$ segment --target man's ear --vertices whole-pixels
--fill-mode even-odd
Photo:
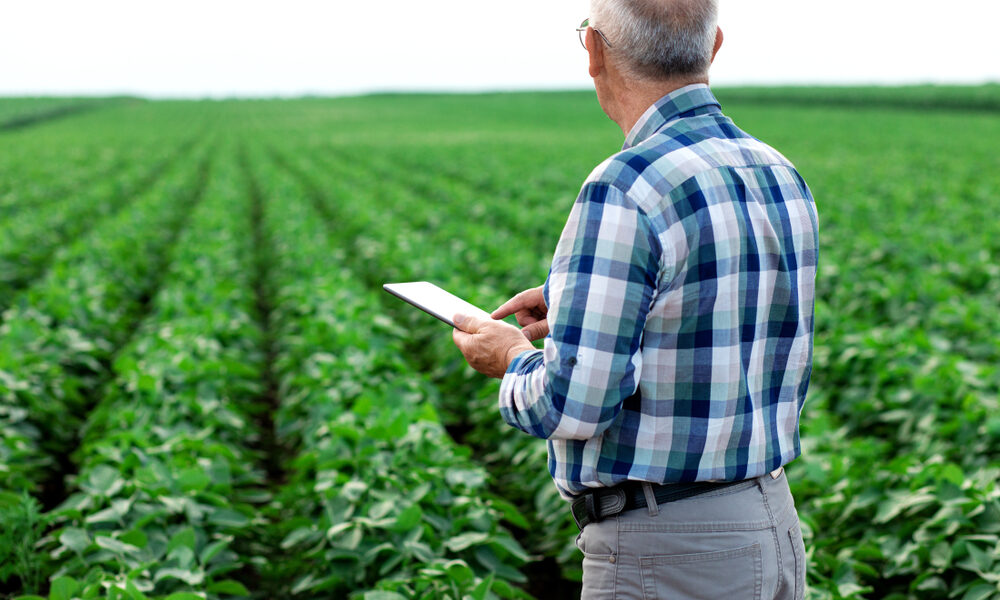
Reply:
[[[604,45],[596,32],[592,27],[588,27],[585,34],[586,44],[589,56],[589,73],[592,78],[596,77],[600,74],[604,67]]]
[[[723,43],[724,36],[721,27],[717,27],[717,29],[712,56],[712,61],[714,62],[715,57],[721,47]]]

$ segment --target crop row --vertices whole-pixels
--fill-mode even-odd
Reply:
[[[981,133],[999,128],[996,118],[929,113],[896,115],[873,113],[866,119],[875,131],[861,135],[857,126],[829,132],[813,166],[821,223],[821,269],[817,284],[816,365],[803,420],[803,458],[790,469],[803,516],[812,531],[814,585],[829,597],[996,598],[1000,592],[1000,433],[1000,368],[1000,302],[1000,246],[994,212],[997,184],[996,155]],[[935,133],[943,127],[954,134],[944,141]],[[887,149],[886,137],[899,141]]]
[[[136,157],[113,176],[96,181],[90,186],[52,201],[40,212],[24,210],[0,222],[0,310],[8,307],[14,300],[13,295],[42,273],[58,249],[85,233],[96,223],[100,223],[102,219],[113,216],[157,182],[177,158],[188,151],[192,145],[187,144],[180,148],[172,147],[162,155],[140,160]],[[51,188],[38,190],[41,195],[52,193]],[[19,203],[31,202],[29,198],[21,197]],[[73,185],[71,180],[62,185]]]
[[[390,176],[387,168],[376,159],[365,165],[332,158],[330,153],[312,152],[310,158],[285,156],[282,162],[312,189],[313,201],[327,207],[327,220],[354,233],[354,253],[344,259],[373,291],[386,281],[430,279],[490,308],[506,299],[495,290],[540,283],[545,269],[530,245],[519,251],[519,217],[534,223],[545,222],[540,213],[558,211],[558,207],[535,205],[522,211],[498,204],[496,213],[485,214],[481,206],[469,202],[471,184],[424,172],[419,168],[405,168],[406,182]],[[407,358],[413,367],[427,373],[437,392],[438,406],[465,442],[480,450],[476,458],[489,467],[494,480],[492,488],[517,506],[524,544],[536,555],[557,557],[568,577],[579,577],[579,556],[573,541],[576,531],[565,502],[558,495],[548,474],[545,444],[506,427],[496,412],[496,385],[467,370],[439,322],[408,308],[382,293],[372,300],[406,328]],[[540,243],[528,237],[525,244]],[[471,281],[477,284],[465,292]]]
[[[254,504],[266,499],[263,477],[253,453],[244,442],[256,438],[254,421],[248,416],[258,390],[260,365],[260,333],[254,313],[255,297],[248,280],[252,272],[251,224],[247,214],[238,171],[230,154],[220,153],[199,203],[172,254],[171,266],[153,302],[153,310],[131,341],[114,359],[112,378],[85,422],[83,443],[75,455],[80,469],[73,482],[77,491],[52,512],[56,527],[43,542],[58,567],[52,577],[77,590],[74,595],[83,598],[145,598],[198,590],[210,599],[249,594],[244,586],[230,577],[248,563],[234,548],[247,544],[256,521]]]
[[[113,148],[80,148],[71,150],[29,146],[18,153],[4,153],[0,159],[0,168],[5,175],[0,183],[0,214],[6,218],[20,211],[45,205],[91,184],[124,167],[134,154]]]
[[[375,589],[419,598],[520,597],[521,593],[509,583],[524,580],[516,568],[528,557],[499,523],[506,506],[486,493],[485,475],[448,436],[427,398],[431,393],[422,375],[407,365],[397,331],[389,320],[371,310],[378,303],[340,259],[354,240],[339,236],[339,223],[324,223],[296,183],[259,159],[255,173],[260,180],[260,194],[267,198],[266,227],[274,246],[274,329],[281,402],[274,421],[279,438],[299,449],[289,466],[286,485],[278,492],[274,522],[281,523],[280,545],[287,559],[273,564],[277,580],[295,577],[291,593],[340,595],[352,590]]]
[[[405,360],[399,332],[387,318],[367,318],[377,302],[349,270],[330,266],[349,241],[321,221],[298,187],[263,160],[238,162],[227,147],[210,168],[173,172],[114,219],[107,220],[57,262],[47,278],[25,291],[35,322],[25,308],[3,327],[4,357],[20,357],[3,370],[5,465],[0,522],[25,506],[11,491],[33,490],[49,503],[66,493],[55,482],[68,472],[71,495],[45,517],[50,527],[34,552],[31,547],[40,532],[29,527],[21,541],[0,549],[8,557],[27,549],[27,560],[6,565],[26,589],[44,589],[41,579],[51,578],[51,597],[111,598],[264,597],[332,597],[378,589],[388,597],[457,598],[524,597],[514,584],[525,581],[518,568],[528,557],[499,521],[519,519],[513,507],[487,493],[484,472],[449,438],[429,400],[434,390]],[[30,353],[38,331],[47,336],[47,353]],[[53,474],[39,490],[37,473],[49,466]],[[182,218],[189,223],[173,244]]]
[[[44,277],[17,297],[0,330],[0,454],[0,490],[25,490],[37,492],[48,503],[62,495],[58,472],[67,468],[67,454],[76,443],[77,431],[101,384],[107,379],[113,354],[125,342],[147,308],[145,298],[154,291],[171,244],[197,194],[204,167],[197,171],[189,160],[132,202],[129,208],[106,220],[88,236],[63,249]]]
[[[96,108],[104,104],[108,104],[116,101],[111,99],[81,98],[76,99],[68,98],[6,98],[0,100],[0,132],[19,129],[49,120],[68,116]]]

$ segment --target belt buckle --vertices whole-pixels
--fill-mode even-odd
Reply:
[[[625,491],[619,487],[599,488],[583,495],[571,504],[571,512],[578,527],[581,531],[588,523],[597,523],[603,521],[605,517],[620,514],[626,507],[627,497]],[[610,503],[604,500],[612,499]]]
[[[599,522],[602,520],[596,509],[595,492],[588,492],[571,504],[571,512],[578,529],[582,530],[588,523]]]

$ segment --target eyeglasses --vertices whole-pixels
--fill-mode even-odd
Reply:
[[[589,18],[583,20],[580,26],[576,30],[582,46],[587,49],[585,41],[585,33],[589,26],[590,28]],[[603,40],[610,49],[612,46],[605,35],[598,29],[594,28],[594,30]]]

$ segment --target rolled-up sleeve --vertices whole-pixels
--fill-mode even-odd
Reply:
[[[598,436],[616,420],[625,399],[636,392],[642,367],[641,342],[647,314],[655,294],[660,261],[660,245],[645,213],[621,190],[598,180],[584,185],[561,235],[545,286],[550,331],[541,350],[522,352],[510,365],[502,381],[499,400],[502,418],[510,425],[535,436],[548,439],[588,439]]]

